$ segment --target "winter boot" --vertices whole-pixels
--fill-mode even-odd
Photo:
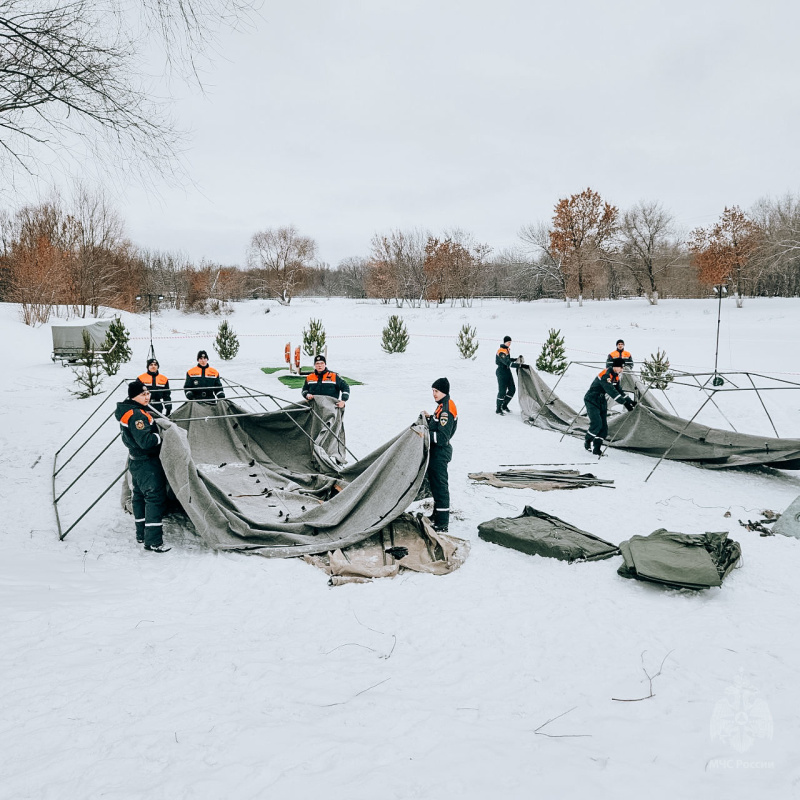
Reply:
[[[449,509],[443,510],[436,509],[435,514],[435,518],[433,526],[434,530],[438,532],[448,532],[449,524],[449,516],[450,514]]]
[[[501,406],[501,410],[505,412],[510,413],[509,405],[510,399],[511,398],[507,398],[502,404]]]
[[[144,549],[148,551],[159,553],[164,553],[169,552],[172,548],[167,546],[163,545],[145,545]]]
[[[504,416],[504,413],[502,407],[502,401],[498,399],[496,403],[496,414],[503,416]]]
[[[592,444],[594,438],[592,435],[587,433],[585,437],[584,443],[584,447],[587,452],[591,452]]]
[[[602,450],[603,440],[601,437],[595,437],[593,443],[593,448],[592,453],[597,456],[602,456],[603,454]]]

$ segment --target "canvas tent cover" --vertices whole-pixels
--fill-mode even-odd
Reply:
[[[343,465],[344,438],[343,413],[333,398],[319,397],[313,402],[262,414],[249,413],[231,401],[221,400],[214,404],[187,402],[173,413],[172,422],[159,419],[163,440],[160,458],[172,490],[202,539],[211,549],[251,553],[269,557],[312,556],[335,552],[367,541],[401,515],[416,496],[426,471],[429,443],[428,427],[419,419],[396,436],[354,464]],[[460,540],[445,536],[445,547],[427,546],[432,556],[426,559],[399,559],[401,566],[431,572],[445,572],[461,563],[467,548],[459,548]],[[445,565],[430,566],[433,561],[444,559]]]
[[[625,563],[617,570],[620,576],[664,584],[676,588],[703,589],[722,585],[723,580],[737,564],[741,556],[741,549],[738,543],[728,539],[725,532],[696,535],[671,532],[664,529],[658,529],[646,537],[635,536],[619,545]]]
[[[113,320],[103,319],[80,319],[68,324],[51,325],[51,330],[54,353],[78,351],[83,350],[83,330],[87,331],[93,344],[97,347],[102,346]]]
[[[800,440],[764,437],[711,428],[670,414],[633,376],[625,374],[623,389],[635,391],[640,402],[632,412],[608,415],[609,446],[659,458],[665,455],[668,459],[695,463],[711,469],[753,465],[765,465],[785,469],[800,469]],[[588,417],[581,415],[557,397],[530,365],[523,365],[519,370],[519,400],[523,418],[531,424],[548,430],[582,436],[588,429]],[[610,409],[615,403],[609,400]]]
[[[496,518],[479,525],[479,535],[481,539],[520,551],[527,554],[553,558],[570,562],[603,559],[619,554],[617,546],[558,518],[527,505],[520,516],[512,518]]]

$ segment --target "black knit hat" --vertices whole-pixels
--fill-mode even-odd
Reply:
[[[611,364],[612,368],[615,367],[624,367],[625,365],[625,361],[623,358],[617,357],[613,359],[612,358]]]
[[[617,345],[621,344],[624,345],[625,343],[623,339],[618,339],[616,343]]]
[[[503,340],[503,343],[511,342],[512,340],[513,339],[509,336],[505,336]]]
[[[200,358],[203,357],[207,359],[208,359],[208,356],[207,351],[203,350],[199,350],[197,356],[197,357],[198,362]]]
[[[133,381],[128,384],[128,399],[132,399],[140,395],[146,391],[146,386],[138,379]]]
[[[314,363],[321,361],[326,364],[327,363],[325,355],[319,354],[314,357]]]
[[[435,380],[432,384],[432,388],[437,390],[447,395],[450,391],[450,385],[449,381],[446,377],[442,377]]]
[[[146,363],[146,368],[149,369],[149,367],[153,364],[157,364],[155,365],[160,366],[158,361],[159,360],[153,357],[154,358],[149,358]]]

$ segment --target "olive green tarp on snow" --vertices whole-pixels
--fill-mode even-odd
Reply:
[[[659,529],[647,536],[634,536],[619,545],[624,561],[617,572],[623,577],[658,583],[677,588],[701,589],[720,586],[723,580],[737,564],[741,556],[741,549],[738,543],[729,539],[726,532],[709,532],[698,535],[671,532],[664,529]]]
[[[344,438],[343,413],[333,398],[319,397],[312,402],[260,414],[249,413],[231,401],[221,400],[215,404],[188,402],[175,411],[170,421],[157,419],[163,438],[160,459],[173,492],[205,544],[215,550],[242,552],[280,558],[334,553],[367,541],[400,516],[414,499],[425,475],[430,441],[427,426],[420,419],[358,462],[343,466]],[[431,557],[398,559],[400,566],[419,571],[444,573],[461,565],[469,546],[454,537],[447,537],[447,547],[425,544]],[[436,555],[448,563],[435,565]]]
[[[479,535],[481,539],[531,555],[537,555],[570,562],[603,559],[619,554],[619,548],[615,545],[576,527],[565,521],[527,505],[520,516],[511,518],[496,518],[478,525]]]
[[[785,469],[800,469],[800,440],[756,436],[713,428],[672,415],[632,376],[623,374],[624,389],[635,391],[640,400],[634,411],[608,415],[608,446],[654,457],[693,463],[711,468],[763,465]],[[557,432],[583,436],[588,429],[588,417],[581,415],[557,397],[533,368],[525,363],[519,370],[519,401],[524,421],[537,427]],[[609,400],[609,410],[620,406]]]

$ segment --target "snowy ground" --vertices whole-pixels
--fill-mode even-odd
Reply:
[[[0,540],[0,705],[0,798],[515,798],[738,797],[800,798],[800,700],[797,589],[800,541],[750,533],[737,524],[767,508],[782,511],[800,492],[800,476],[771,470],[713,471],[667,462],[645,483],[654,460],[616,451],[588,468],[617,486],[545,493],[470,485],[465,474],[509,464],[589,461],[580,443],[494,415],[494,352],[503,335],[515,337],[512,352],[533,361],[549,327],[560,328],[575,360],[601,360],[621,335],[637,360],[662,347],[678,368],[713,368],[716,304],[709,301],[601,302],[567,308],[561,303],[476,302],[475,308],[401,309],[412,337],[406,354],[386,355],[379,348],[380,329],[396,309],[371,302],[296,300],[287,309],[260,300],[238,305],[230,320],[243,342],[238,358],[228,364],[211,357],[224,376],[285,397],[298,397],[258,368],[281,363],[285,341],[298,342],[309,317],[322,318],[330,337],[330,367],[367,384],[353,390],[346,417],[348,445],[360,457],[431,407],[430,382],[447,375],[460,417],[450,474],[455,535],[472,540],[472,553],[463,568],[447,578],[412,574],[371,584],[328,588],[324,574],[298,560],[279,561],[210,553],[173,525],[165,531],[173,550],[164,557],[143,552],[133,541],[133,527],[112,491],[63,542],[58,542],[51,504],[52,455],[95,405],[70,396],[71,372],[50,362],[50,330],[23,327],[13,306],[0,306],[6,370],[0,407],[0,483],[6,520]],[[720,589],[697,593],[666,590],[616,576],[619,559],[577,566],[528,556],[479,541],[477,523],[518,513],[528,503],[615,542],[662,527],[684,532],[727,531],[743,545],[743,564]],[[800,378],[800,300],[747,300],[743,309],[723,306],[720,366]],[[168,313],[153,319],[161,368],[178,386],[200,347],[210,350],[217,318]],[[771,436],[771,427],[753,394],[725,395],[723,411],[739,430]],[[800,393],[774,391],[764,397],[780,434],[800,438]],[[144,370],[148,318],[123,315],[136,340],[130,378]],[[574,366],[558,390],[577,409],[594,371]],[[464,321],[476,325],[482,343],[475,362],[459,359],[454,339]],[[103,468],[87,474],[95,494],[123,467],[124,447],[114,445]],[[700,392],[679,389],[669,394],[685,417],[698,409]],[[734,740],[714,734],[716,722],[740,737]],[[702,420],[722,423],[712,408]]]

